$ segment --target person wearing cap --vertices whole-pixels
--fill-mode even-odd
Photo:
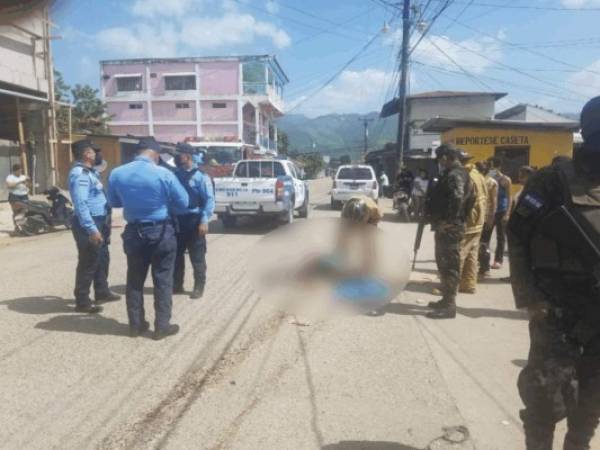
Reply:
[[[127,259],[127,278],[126,299],[131,337],[136,337],[149,329],[149,323],[145,318],[143,291],[148,271],[151,266],[154,289],[154,306],[155,310],[154,339],[159,340],[167,336],[176,334],[179,330],[179,326],[171,323],[172,304],[173,270],[176,253],[176,242],[174,225],[170,217],[170,211],[188,207],[189,198],[187,193],[180,184],[174,174],[164,167],[159,166],[161,147],[153,138],[142,138],[137,145],[138,154],[132,162],[114,169],[110,175],[108,195],[112,208],[123,208],[123,214],[127,224],[122,235],[124,249]]]
[[[473,194],[474,201],[468,212],[465,225],[465,233],[461,243],[460,253],[461,261],[461,275],[459,287],[459,292],[471,294],[475,294],[478,277],[478,265],[479,246],[487,211],[487,201],[488,195],[486,183],[484,176],[478,171],[475,164],[471,164],[472,156],[464,152],[461,152],[461,161],[470,178]]]
[[[187,249],[193,267],[194,285],[190,298],[197,299],[202,297],[205,289],[207,268],[206,261],[208,223],[214,211],[215,203],[213,186],[210,177],[199,170],[198,166],[203,165],[202,154],[197,153],[193,147],[186,143],[178,143],[177,148],[177,167],[175,174],[181,184],[188,194],[190,201],[187,207],[176,211],[179,228],[177,235],[177,252],[174,271],[174,293],[184,293],[185,253]]]
[[[564,450],[579,450],[590,449],[590,443],[600,419],[600,307],[598,301],[599,272],[598,249],[600,242],[600,96],[585,104],[581,114],[583,145],[574,152],[573,160],[556,163],[541,169],[530,176],[511,215],[507,228],[510,256],[511,283],[517,308],[527,309],[529,317],[530,347],[528,361],[518,379],[518,388],[525,407],[520,414],[524,426],[526,449],[552,449],[556,424],[567,418],[567,431],[564,442]]]
[[[465,233],[465,224],[467,213],[467,200],[472,190],[468,173],[462,166],[460,160],[461,152],[452,145],[445,144],[436,149],[437,160],[441,171],[438,182],[433,188],[426,207],[431,220],[432,228],[435,233],[435,254],[440,278],[442,299],[436,302],[430,302],[428,306],[432,311],[426,316],[435,319],[456,318],[456,297],[460,280],[460,246]]]
[[[101,156],[100,149],[89,138],[72,143],[72,153],[76,161],[69,174],[69,190],[74,209],[74,214],[72,224],[72,232],[77,246],[78,254],[74,294],[77,312],[97,313],[102,310],[98,303],[120,300],[120,296],[110,290],[108,283],[109,260],[110,214],[104,189],[98,172],[93,168],[101,163]],[[95,306],[90,297],[90,290],[93,283],[95,293]]]

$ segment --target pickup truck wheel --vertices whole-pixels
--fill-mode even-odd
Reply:
[[[308,218],[309,212],[309,197],[308,193],[306,193],[304,202],[302,206],[299,210],[299,217],[302,218]]]
[[[223,215],[221,219],[222,219],[223,225],[226,228],[230,228],[234,227],[237,223],[237,217],[229,215]]]

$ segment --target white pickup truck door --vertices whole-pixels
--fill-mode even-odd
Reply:
[[[291,175],[293,180],[295,195],[295,202],[294,209],[301,207],[304,203],[305,199],[305,188],[304,181],[299,179],[297,171],[295,167],[292,163],[288,162],[286,164]]]

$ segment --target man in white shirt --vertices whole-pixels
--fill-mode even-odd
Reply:
[[[9,192],[8,200],[14,212],[14,204],[19,201],[28,200],[29,189],[27,185],[29,178],[22,173],[22,168],[18,163],[12,166],[12,172],[6,177],[6,185]]]
[[[379,197],[383,197],[387,195],[387,193],[389,186],[389,179],[385,171],[382,170],[381,174],[379,178]]]

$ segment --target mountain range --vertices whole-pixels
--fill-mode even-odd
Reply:
[[[278,129],[288,134],[289,151],[302,153],[318,151],[324,155],[329,155],[333,157],[339,157],[343,155],[348,155],[355,159],[364,151],[364,119],[368,119],[368,150],[382,149],[386,142],[395,142],[397,131],[397,116],[380,120],[378,112],[372,112],[365,115],[353,114],[332,114],[311,118],[298,114],[292,114],[282,117],[278,122]]]

